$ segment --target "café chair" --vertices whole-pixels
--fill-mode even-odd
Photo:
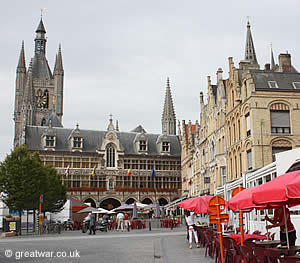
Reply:
[[[240,250],[242,259],[246,262],[244,263],[257,263],[256,257],[255,257],[253,253],[252,248],[245,246],[241,246],[241,245],[239,246]]]
[[[261,247],[253,247],[253,253],[256,257],[257,263],[263,263],[267,262],[266,249]]]
[[[293,263],[300,262],[300,256],[285,256],[287,257],[283,257],[279,259],[280,261],[280,263]]]
[[[240,263],[241,259],[241,256],[238,249],[234,239],[233,239],[229,237],[223,237],[224,258],[224,262],[227,263],[231,262],[232,263]]]

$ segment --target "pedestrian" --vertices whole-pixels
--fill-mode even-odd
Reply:
[[[190,211],[186,210],[185,211],[185,217],[186,223],[188,227],[189,239],[189,248],[192,249],[192,236],[194,233],[194,238],[198,249],[200,247],[199,244],[197,232],[195,228],[194,219],[195,213],[191,214]]]
[[[129,227],[130,229],[130,224],[129,217],[127,213],[124,214],[124,219],[125,229],[129,230],[127,231],[129,232],[130,231]]]
[[[89,234],[90,236],[93,232],[93,235],[95,235],[96,229],[96,219],[95,214],[90,213],[90,219],[89,230]]]
[[[290,217],[290,212],[288,208],[284,206],[285,207],[280,207],[275,209],[273,218],[269,218],[267,214],[265,217],[266,220],[272,223],[272,225],[269,225],[265,228],[269,229],[280,226],[280,238],[281,246],[287,246],[285,218],[286,218],[287,225],[287,229],[289,241],[289,245],[291,246],[295,246],[296,236],[296,231]]]
[[[124,214],[121,212],[117,214],[117,223],[118,221],[117,232],[121,227],[121,229],[123,233],[124,225]]]

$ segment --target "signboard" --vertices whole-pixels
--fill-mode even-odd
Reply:
[[[16,231],[16,222],[10,222],[9,225],[9,230],[12,231]]]
[[[218,210],[218,206],[219,208],[219,213],[223,212],[225,209],[225,201],[222,197],[218,196],[214,196],[209,202],[209,208],[213,214],[217,214]]]
[[[229,214],[220,214],[219,219],[221,219],[221,223],[228,223],[229,221]],[[209,218],[209,223],[212,224],[216,224],[218,223],[218,219],[217,221],[218,218],[217,215],[210,215]]]
[[[245,188],[241,186],[237,186],[239,187],[234,188],[232,192],[232,197],[233,197],[240,192],[245,189]]]

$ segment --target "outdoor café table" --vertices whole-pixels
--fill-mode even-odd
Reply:
[[[252,239],[256,239],[261,240],[267,239],[268,238],[264,235],[250,234],[244,234],[244,240]],[[241,234],[230,234],[230,236],[229,237],[234,239],[238,245],[241,243]]]
[[[258,247],[269,248],[273,248],[279,245],[280,243],[280,241],[278,240],[256,240],[252,242]]]

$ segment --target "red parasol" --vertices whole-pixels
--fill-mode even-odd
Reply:
[[[259,185],[259,186],[248,188],[243,190],[237,194],[231,199],[227,202],[227,207],[231,210],[235,211],[242,210],[247,210],[249,211],[253,209],[254,208],[258,209],[262,209],[265,208],[265,205],[257,205],[253,203],[252,194],[263,185]]]
[[[201,213],[210,213],[209,207],[209,203],[210,199],[214,196],[208,195],[204,195],[206,196],[202,196],[189,199],[182,202],[177,205],[182,208],[193,211],[198,214]]]
[[[286,186],[287,197],[291,199],[294,198],[298,198],[299,200],[300,196],[300,175],[298,176],[292,181],[288,184]]]
[[[262,204],[274,207],[280,205],[287,205],[292,206],[300,204],[300,187],[299,189],[300,181],[300,171],[293,172],[287,173],[277,177],[270,181],[262,185],[252,194],[253,202],[258,205]]]

